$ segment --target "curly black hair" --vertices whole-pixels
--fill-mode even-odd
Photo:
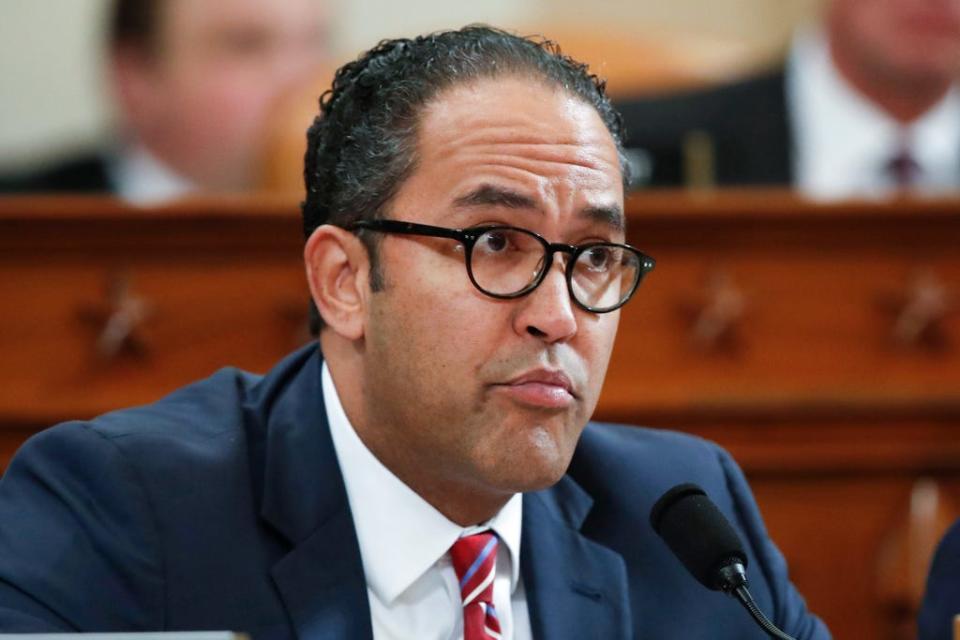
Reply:
[[[595,107],[617,146],[625,185],[629,176],[623,150],[623,121],[606,96],[605,82],[589,72],[587,66],[563,54],[555,43],[543,38],[523,37],[485,25],[471,25],[458,30],[442,31],[410,39],[386,39],[337,71],[331,88],[320,97],[320,112],[308,130],[304,170],[306,198],[302,205],[304,235],[308,236],[321,224],[347,225],[359,219],[377,219],[416,165],[416,136],[419,117],[425,106],[444,89],[478,79],[518,74],[559,88]],[[362,234],[371,258],[371,286],[375,291],[382,287],[374,234]],[[317,330],[319,320],[314,312],[311,325]]]

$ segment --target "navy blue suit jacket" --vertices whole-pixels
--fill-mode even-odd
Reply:
[[[229,368],[149,406],[110,413],[89,422],[66,423],[32,437],[14,459],[0,484],[0,632],[238,629],[258,639],[370,638],[371,626],[364,575],[354,525],[324,412],[318,350],[311,346],[291,355],[263,378]],[[732,599],[701,587],[681,566],[647,524],[649,509],[662,492],[678,483],[692,481],[703,486],[737,527],[748,548],[753,593],[765,612],[799,639],[829,639],[823,624],[809,613],[789,581],[783,557],[770,542],[744,478],[727,454],[713,444],[681,434],[593,423],[586,428],[568,474],[556,486],[524,496],[521,565],[534,635],[543,639],[760,639],[766,637]]]
[[[918,618],[919,640],[953,640],[953,616],[960,614],[960,520],[951,526],[940,543],[931,564],[924,598]]]

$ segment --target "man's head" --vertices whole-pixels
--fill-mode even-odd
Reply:
[[[849,73],[874,76],[889,84],[899,84],[908,88],[945,84],[953,80],[960,71],[960,0],[832,0],[827,9],[827,25],[833,51],[842,69],[849,68]]]
[[[111,17],[109,46],[112,76],[124,124],[130,133],[173,170],[207,189],[236,190],[249,187],[257,171],[265,117],[278,94],[326,59],[327,21],[323,0],[202,0],[116,0]]]
[[[596,80],[584,68],[543,45],[488,28],[472,27],[410,40],[385,42],[338,72],[333,89],[322,100],[322,114],[309,131],[304,222],[308,238],[305,255],[312,294],[326,325],[320,339],[348,415],[366,445],[397,475],[452,519],[469,521],[485,515],[514,492],[541,488],[555,482],[565,471],[582,428],[594,410],[611,351],[620,312],[595,314],[574,304],[563,272],[570,255],[558,254],[539,287],[521,298],[497,299],[481,292],[468,279],[463,245],[455,239],[346,230],[354,221],[384,218],[450,228],[503,224],[530,229],[553,243],[623,242],[623,184],[620,121]]]

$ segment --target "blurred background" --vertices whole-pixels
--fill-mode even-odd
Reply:
[[[547,33],[562,42],[576,36],[579,49],[589,49],[591,41],[618,54],[617,61],[598,61],[598,72],[613,70],[629,89],[646,84],[653,89],[679,82],[721,80],[771,62],[784,51],[793,26],[813,18],[819,0],[677,0],[667,3],[650,0],[599,0],[586,4],[571,0],[487,0],[477,3],[418,0],[400,3],[387,0],[323,0],[330,10],[329,42],[332,59],[345,61],[382,38],[402,36],[481,22],[529,33]],[[109,131],[114,112],[104,63],[108,0],[3,0],[0,33],[0,174],[38,167],[66,153],[98,144]],[[628,50],[633,45],[639,53],[646,47],[676,56],[675,71],[657,69],[655,65],[629,59]],[[631,70],[651,77],[629,78]],[[602,59],[603,50],[593,56]]]

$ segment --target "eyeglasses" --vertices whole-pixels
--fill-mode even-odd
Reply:
[[[569,254],[565,275],[570,295],[575,304],[585,310],[596,313],[606,313],[618,309],[632,297],[643,277],[655,267],[655,260],[629,245],[604,242],[594,242],[578,245],[551,243],[535,232],[506,225],[490,225],[461,229],[455,229],[395,220],[362,220],[347,226],[348,230],[366,230],[378,232],[454,239],[462,244],[468,276],[473,285],[484,294],[499,299],[513,299],[529,294],[540,285],[551,268],[554,254],[560,252]]]

